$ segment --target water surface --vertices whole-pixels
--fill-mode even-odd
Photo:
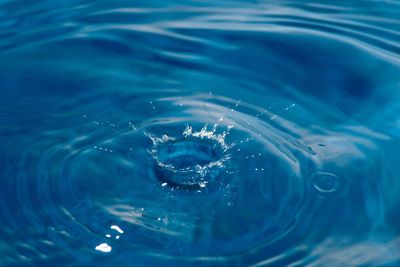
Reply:
[[[400,15],[400,1],[192,1],[186,0],[164,1],[52,1],[2,0],[0,7],[0,266],[400,266],[400,260]]]

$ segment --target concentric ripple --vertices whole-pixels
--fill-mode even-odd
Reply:
[[[400,209],[399,120],[400,22],[398,18],[399,3],[395,1],[377,2],[372,1],[323,3],[307,2],[183,1],[130,3],[123,1],[95,1],[74,0],[69,2],[0,1],[0,188],[0,266],[320,266],[397,266],[400,262]]]

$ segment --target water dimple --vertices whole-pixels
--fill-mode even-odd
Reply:
[[[164,144],[158,148],[158,160],[166,165],[173,166],[174,169],[182,170],[196,167],[197,165],[202,166],[209,164],[222,158],[223,154],[222,150],[219,146],[215,146],[211,142],[204,140],[185,140],[181,140],[170,142]]]
[[[345,191],[346,187],[346,183],[344,179],[343,178],[332,173],[326,172],[316,172],[312,177],[311,184],[313,189],[319,197],[336,197],[340,195]]]

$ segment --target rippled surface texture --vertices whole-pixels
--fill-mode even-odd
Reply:
[[[400,1],[242,1],[41,1],[3,1],[0,7],[0,266],[362,266],[400,266]]]

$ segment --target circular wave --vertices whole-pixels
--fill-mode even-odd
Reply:
[[[74,250],[74,239],[86,240],[83,246],[99,253],[109,253],[134,248],[137,253],[156,258],[180,260],[192,262],[203,258],[216,263],[224,253],[228,262],[233,261],[238,253],[251,258],[256,251],[281,250],[281,242],[302,230],[299,225],[309,217],[310,203],[316,197],[326,199],[343,196],[346,192],[345,180],[331,173],[312,171],[319,169],[314,150],[301,142],[291,134],[284,116],[296,112],[296,104],[288,104],[279,115],[238,100],[209,94],[203,95],[150,98],[137,95],[129,101],[117,102],[130,96],[119,96],[114,99],[114,105],[106,114],[113,114],[113,118],[95,113],[102,104],[98,99],[63,128],[44,132],[32,138],[45,141],[28,144],[22,157],[18,159],[18,165],[21,170],[15,182],[17,206],[25,208],[19,216],[8,215],[9,223],[14,224],[20,220],[33,223],[47,233],[45,242],[59,247],[60,235],[64,235],[63,250],[78,258],[83,256]],[[137,108],[146,106],[150,114],[141,120],[130,121]],[[35,181],[32,185],[29,181],[29,177]]]

